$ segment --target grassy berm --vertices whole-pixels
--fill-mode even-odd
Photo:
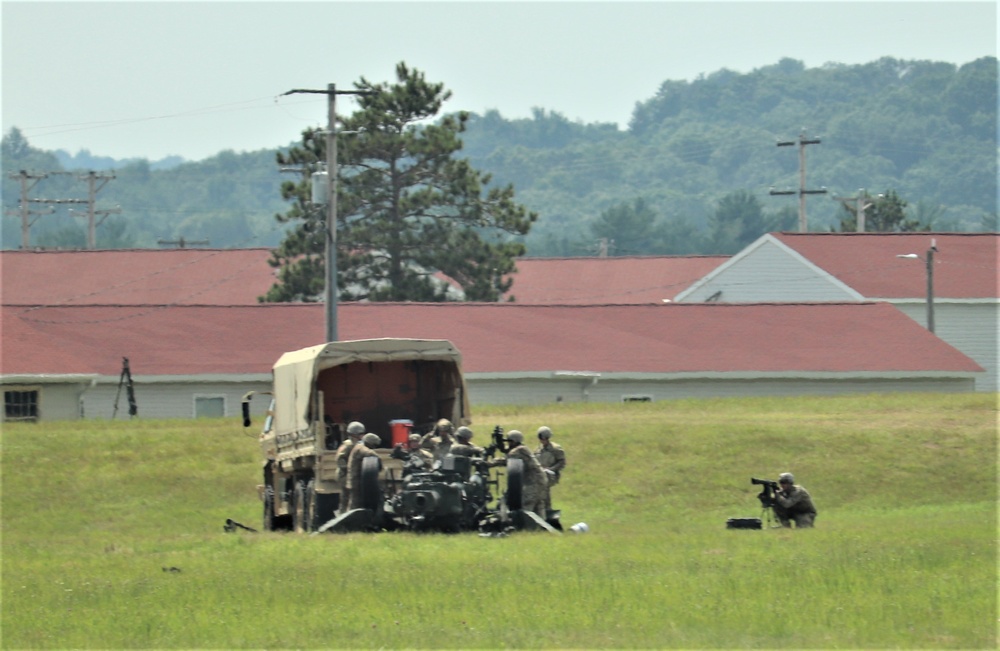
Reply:
[[[867,395],[831,398],[694,400],[645,404],[475,408],[476,442],[485,443],[494,425],[530,432],[549,424],[568,453],[569,466],[553,495],[567,525],[586,521],[589,534],[518,533],[505,538],[409,533],[310,536],[276,533],[223,533],[226,517],[257,527],[260,517],[257,435],[232,420],[99,422],[5,425],[2,439],[2,646],[9,649],[510,648],[796,648],[997,648],[997,395]],[[815,530],[729,530],[726,518],[762,515],[750,477],[774,478],[788,470],[814,495],[819,513]]]

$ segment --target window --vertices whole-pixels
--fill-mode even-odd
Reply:
[[[37,421],[39,416],[39,388],[19,387],[4,389],[5,407],[4,421]]]
[[[652,402],[653,400],[652,395],[622,395],[622,403],[643,402]]]
[[[200,418],[204,417],[209,418],[220,418],[225,416],[225,396],[195,396],[195,417]]]

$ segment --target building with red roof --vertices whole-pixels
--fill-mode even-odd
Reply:
[[[919,233],[773,233],[765,235],[677,295],[675,300],[686,303],[716,302],[887,301],[926,328],[932,320],[934,334],[977,361],[986,371],[977,383],[977,391],[997,392],[1000,284],[1000,236],[996,233]]]
[[[276,270],[268,264],[271,248],[225,249],[182,248],[178,249],[160,249],[0,251],[0,301],[5,304],[26,305],[190,305],[253,305],[276,281]]]
[[[767,234],[737,256],[522,259],[512,292],[514,303],[340,303],[338,321],[342,339],[397,337],[451,340],[463,353],[472,404],[653,400],[687,397],[890,391],[944,391],[995,390],[997,329],[996,234]],[[0,369],[8,418],[31,412],[42,418],[107,418],[125,413],[121,388],[123,360],[128,358],[141,414],[147,418],[235,414],[244,392],[267,390],[272,365],[283,352],[323,343],[325,308],[319,304],[259,304],[257,299],[276,281],[268,249],[175,249],[167,250],[0,252],[0,332],[3,336]],[[896,256],[912,253],[924,256],[934,237],[938,337],[923,328],[926,280],[920,261]]]
[[[344,303],[338,312],[341,339],[396,337],[451,340],[462,353],[470,399],[474,404],[533,404],[564,401],[623,401],[735,395],[783,395],[886,391],[971,391],[982,367],[886,303],[621,305],[612,306],[439,303]],[[266,305],[23,305],[0,306],[3,331],[0,371],[6,392],[33,393],[37,418],[109,418],[126,414],[121,388],[123,358],[128,358],[140,416],[151,418],[238,414],[240,397],[248,391],[268,390],[271,367],[282,353],[323,342],[325,307],[319,304],[274,304]]]
[[[729,256],[623,256],[619,257],[526,258],[517,259],[513,287],[506,297],[520,304],[598,305],[603,304],[655,304],[672,301],[676,295],[729,259]]]

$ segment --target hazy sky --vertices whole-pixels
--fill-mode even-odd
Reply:
[[[791,56],[814,68],[828,62],[866,63],[885,56],[962,63],[997,54],[997,4],[993,2],[760,2],[651,2],[396,1],[232,2],[16,2],[2,1],[2,121],[4,133],[18,126],[32,145],[46,149],[89,150],[96,155],[158,159],[173,153],[195,161],[224,150],[247,151],[283,146],[296,139],[303,128],[326,124],[326,101],[323,95],[277,96],[293,88],[325,89],[329,82],[347,90],[361,75],[374,82],[392,81],[396,62],[403,61],[454,91],[444,111],[497,109],[507,118],[530,116],[533,106],[556,111],[573,120],[616,123],[625,129],[635,103],[650,99],[664,80],[688,80],[725,68],[744,73]],[[354,102],[341,97],[337,109],[350,112]]]

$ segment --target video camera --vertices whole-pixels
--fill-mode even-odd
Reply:
[[[764,509],[770,508],[774,505],[775,501],[774,493],[779,490],[779,486],[778,482],[771,480],[755,478],[751,478],[752,485],[762,485],[761,491],[757,496],[761,503]]]

